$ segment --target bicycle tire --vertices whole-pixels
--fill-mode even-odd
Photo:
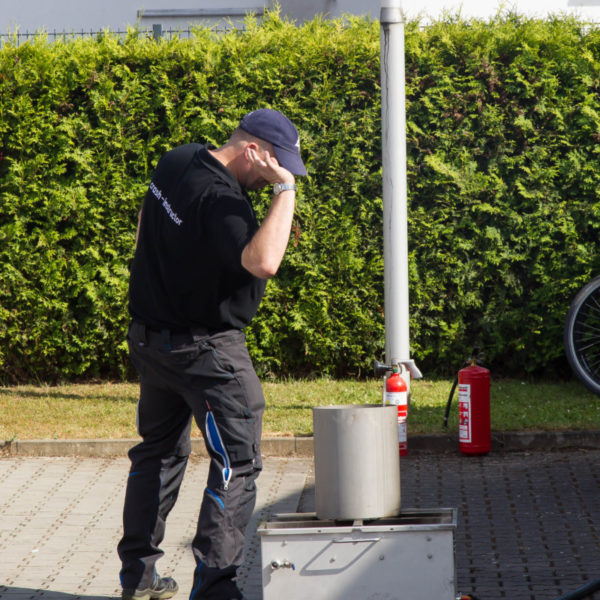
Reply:
[[[600,396],[600,276],[597,276],[583,287],[577,294],[571,304],[566,318],[564,330],[564,344],[566,356],[572,371],[587,388],[596,394]]]

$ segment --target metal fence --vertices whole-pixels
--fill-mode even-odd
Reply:
[[[12,33],[0,34],[0,48],[7,44],[19,46],[33,39],[47,39],[50,43],[58,41],[66,41],[83,38],[101,38],[107,36],[125,37],[133,35],[143,38],[150,38],[158,41],[161,39],[171,39],[175,37],[188,38],[193,37],[195,28],[191,27],[182,29],[164,29],[161,24],[154,24],[151,29],[132,29],[125,31],[112,30],[94,31],[73,31],[65,32],[49,31],[23,32],[17,31]],[[231,30],[231,28],[220,25],[211,27],[212,30],[218,33],[224,33]],[[243,30],[242,25],[235,29]]]
[[[195,27],[179,28],[165,28],[160,24],[153,24],[151,28],[132,28],[128,30],[95,30],[65,31],[59,32],[55,31],[44,31],[0,33],[0,48],[7,44],[18,46],[36,38],[46,38],[48,42],[63,41],[82,38],[100,38],[106,36],[124,37],[134,35],[141,37],[151,38],[157,41],[161,39],[171,39],[175,37],[184,38],[189,38],[194,35]],[[227,25],[222,23],[209,26],[215,33],[225,33],[233,30],[244,31],[245,27],[243,22]],[[582,31],[586,33],[591,30],[600,28],[600,19],[598,20],[581,20]],[[429,26],[424,23],[419,23],[419,29],[425,29]]]

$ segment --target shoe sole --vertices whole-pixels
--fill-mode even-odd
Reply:
[[[160,593],[153,592],[149,591],[147,593],[139,594],[132,594],[122,595],[122,600],[167,600],[171,598],[178,592],[178,588],[176,589],[167,591]]]

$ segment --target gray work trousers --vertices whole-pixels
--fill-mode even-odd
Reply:
[[[211,462],[192,548],[196,563],[191,600],[230,600],[243,597],[235,584],[236,570],[242,562],[245,530],[253,512],[256,496],[255,481],[262,467],[260,449],[262,418],[265,402],[260,383],[248,355],[243,332],[235,330],[211,334],[196,329],[186,333],[156,332],[134,322],[129,329],[128,341],[131,359],[140,376],[140,393],[137,416],[138,431],[143,441],[129,451],[131,466],[127,483],[123,520],[124,534],[117,548],[122,562],[121,582],[124,589],[144,589],[150,586],[156,573],[155,563],[162,555],[160,544],[164,536],[167,515],[175,504],[191,449],[190,436],[192,416],[201,429]]]

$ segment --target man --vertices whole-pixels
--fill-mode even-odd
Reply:
[[[256,492],[255,481],[261,469],[260,443],[265,398],[245,346],[244,330],[257,311],[268,279],[277,272],[288,242],[295,207],[295,175],[305,175],[296,127],[280,112],[264,108],[245,115],[227,143],[219,149],[189,143],[167,152],[160,160],[144,200],[139,221],[136,252],[131,268],[129,306],[132,319],[128,339],[131,359],[141,378],[136,425],[143,441],[128,452],[131,462],[124,508],[124,535],[118,546],[124,600],[172,597],[179,590],[173,578],[158,576],[155,564],[162,554],[159,547],[164,535],[166,518],[175,503],[190,453],[190,434],[192,417],[201,429],[211,461],[192,550],[197,564],[190,600],[230,600],[243,598],[234,578],[242,559],[245,529],[254,508]],[[273,196],[269,211],[259,227],[246,190],[256,190],[273,183]]]

